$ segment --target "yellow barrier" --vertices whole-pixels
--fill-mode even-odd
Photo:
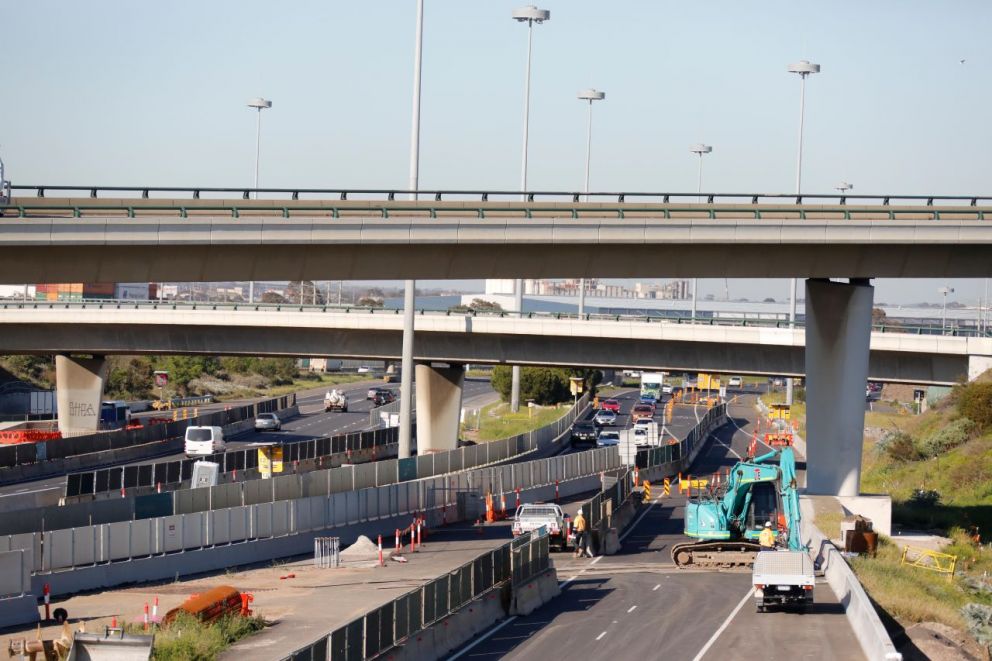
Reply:
[[[666,477],[663,483],[663,496],[670,496],[671,490],[670,479]]]
[[[952,579],[956,568],[957,556],[915,547],[905,546],[901,557],[901,564],[927,569],[939,573],[947,574],[949,579]],[[916,557],[910,558],[909,553],[913,553]]]
[[[680,484],[680,493],[691,488],[706,488],[709,483],[708,479],[690,478],[688,479],[681,479]]]
[[[645,480],[642,484],[643,488],[644,498],[649,500],[651,497],[651,485],[649,481]]]

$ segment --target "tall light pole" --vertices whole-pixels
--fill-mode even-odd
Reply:
[[[550,19],[550,11],[537,8],[533,4],[513,10],[512,18],[518,22],[526,23],[528,28],[527,55],[525,78],[522,155],[521,190],[522,201],[527,202],[527,181],[528,159],[530,88],[532,51],[532,28],[535,23],[540,24]],[[516,413],[519,409],[520,369],[519,365],[513,365],[512,370],[511,395],[511,411]],[[522,314],[523,296],[523,280],[518,278],[515,282],[515,303],[518,313]]]
[[[945,331],[946,325],[946,315],[947,295],[950,293],[954,293],[955,289],[946,286],[939,289],[938,292],[942,295],[943,299],[942,312],[942,333],[946,332]]]
[[[587,145],[584,183],[585,201],[589,202],[591,156],[592,124],[592,106],[594,101],[605,99],[605,93],[591,88],[578,92],[577,98],[588,102],[587,137]],[[585,279],[580,277],[579,284],[579,298],[578,313],[581,318],[584,314],[585,290]]]
[[[703,165],[703,155],[712,152],[712,146],[700,143],[690,147],[690,151],[698,155],[697,197],[697,202],[701,202],[701,192]],[[695,320],[697,312],[697,284],[698,279],[694,277],[692,280],[692,295],[691,318]]]
[[[400,420],[398,458],[402,459],[411,457],[412,429],[412,410],[414,326],[415,284],[414,279],[406,279],[404,285],[404,321],[402,343],[401,366]],[[415,33],[415,45],[409,174],[409,195],[411,200],[416,200],[419,186],[419,157],[422,51],[424,0],[417,0],[417,15]]]
[[[261,111],[272,107],[272,101],[260,97],[256,97],[248,102],[247,107],[253,108],[257,110],[256,136],[256,148],[253,186],[255,190],[255,199],[257,199],[258,193],[260,149],[260,135]],[[254,303],[254,281],[250,279],[249,286],[249,303]]]
[[[802,170],[803,138],[805,103],[805,83],[808,76],[815,73],[819,73],[821,68],[819,64],[812,63],[806,60],[802,60],[788,66],[788,71],[800,75],[801,81],[800,116],[798,134],[797,164],[796,177],[796,191],[797,199],[801,192]],[[797,296],[797,278],[792,278],[790,282],[790,329],[795,327]],[[786,403],[790,405],[793,403],[793,379],[788,377],[787,382]]]

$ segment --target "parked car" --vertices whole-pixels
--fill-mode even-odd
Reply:
[[[669,383],[664,383],[661,388],[662,395],[663,394],[667,394],[669,395],[673,393],[673,386]]]
[[[620,433],[617,431],[601,431],[596,442],[597,447],[610,447],[619,445],[620,441]]]
[[[734,376],[729,379],[728,383],[728,387],[743,387],[743,378],[739,376]]]
[[[357,368],[357,373],[370,373],[372,372],[372,368],[368,366],[361,366]]]
[[[571,432],[570,438],[573,445],[582,444],[595,444],[597,439],[597,430],[592,422],[583,420],[574,423]]]
[[[184,450],[187,457],[211,455],[225,450],[226,445],[222,428],[218,426],[191,426],[186,429],[185,435]]]
[[[394,402],[396,398],[395,394],[390,390],[382,390],[378,391],[372,401],[375,407],[382,406]]]
[[[605,410],[601,410],[596,413],[593,419],[594,424],[601,426],[611,426],[616,422],[617,416],[616,412]]]
[[[619,414],[620,412],[621,406],[619,401],[615,399],[607,399],[602,401],[600,405],[600,410],[610,411]]]
[[[275,413],[259,413],[254,420],[254,429],[257,431],[270,430],[277,431],[281,430],[281,421]]]

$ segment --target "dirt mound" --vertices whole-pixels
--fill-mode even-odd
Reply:
[[[374,566],[378,564],[379,552],[378,545],[366,536],[362,535],[352,544],[340,552],[341,566],[357,567]]]
[[[912,643],[902,650],[905,661],[929,660],[936,661],[978,661],[984,657],[980,648],[971,637],[951,627],[935,622],[923,622],[911,626],[905,629],[905,634]]]

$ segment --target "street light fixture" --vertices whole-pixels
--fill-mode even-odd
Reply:
[[[247,107],[257,109],[256,139],[256,148],[254,174],[254,179],[255,199],[258,199],[259,168],[260,146],[260,133],[261,111],[272,107],[272,101],[261,97],[257,97],[247,102]],[[254,303],[254,280],[249,280],[249,302]]]
[[[604,100],[606,96],[604,92],[589,88],[578,93],[577,98],[588,102],[587,139],[587,147],[584,184],[585,202],[589,202],[591,155],[592,125],[592,106],[594,101]],[[578,312],[580,317],[584,316],[585,288],[585,279],[580,277],[579,284],[579,299]]]
[[[819,73],[821,69],[820,65],[804,60],[788,65],[788,72],[800,75],[801,81],[800,116],[798,138],[796,185],[797,203],[801,192],[803,142],[805,95],[805,88],[806,78],[812,74]],[[790,284],[790,329],[795,327],[797,296],[797,278],[792,278]],[[787,382],[786,403],[790,405],[793,403],[793,379],[788,377]]]
[[[521,200],[527,202],[527,184],[530,88],[532,53],[532,28],[535,23],[540,24],[550,19],[550,10],[540,9],[533,5],[528,5],[512,11],[512,17],[515,21],[528,24],[528,41],[525,80],[523,134],[521,187]],[[519,409],[520,367],[516,364],[512,369],[511,396],[511,411],[516,413]],[[522,314],[523,294],[523,280],[518,278],[515,282],[515,302],[518,314]]]
[[[698,155],[699,159],[697,183],[697,202],[701,202],[702,167],[703,159],[703,155],[712,152],[712,146],[700,143],[690,147],[690,151]],[[693,278],[692,283],[692,297],[691,318],[695,320],[697,312],[697,278]]]
[[[942,294],[943,299],[942,312],[942,333],[945,332],[946,324],[946,315],[947,295],[950,293],[954,293],[955,289],[946,286],[938,289],[938,293]]]

